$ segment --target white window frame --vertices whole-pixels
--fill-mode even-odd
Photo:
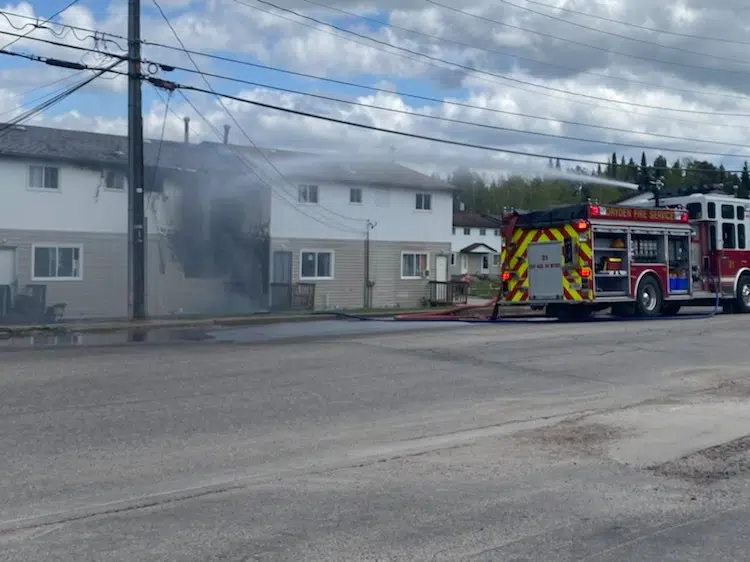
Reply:
[[[432,193],[417,192],[415,195],[415,210],[421,212],[432,212]],[[429,202],[429,208],[424,208],[424,204],[425,200]],[[420,197],[422,202],[423,207],[421,208],[419,207]]]
[[[450,258],[450,265],[451,267],[455,267],[456,263],[456,253],[454,252],[452,252]]]
[[[302,184],[298,186],[298,201],[300,204],[311,205],[318,205],[320,197],[320,186],[313,184]],[[310,188],[315,188],[315,201],[310,201],[309,198]],[[303,197],[303,193],[305,194]]]
[[[360,187],[352,187],[349,191],[349,203],[353,205],[363,205],[363,189]],[[352,200],[353,193],[359,193],[359,200],[357,201]]]
[[[479,236],[486,236],[486,229],[484,228],[480,228],[479,231]]]
[[[301,282],[306,281],[333,280],[335,275],[335,252],[331,249],[316,249],[310,248],[300,250],[299,257],[299,273],[298,277]],[[312,253],[316,255],[316,276],[308,277],[303,276],[302,272],[303,254]],[[318,264],[318,254],[326,254],[330,254],[330,276],[317,276]]]
[[[424,275],[412,276],[408,276],[404,275],[404,257],[407,255],[413,255],[415,256],[422,255],[426,256],[426,265],[425,272],[430,271],[430,255],[429,251],[415,250],[406,250],[401,252],[400,263],[400,267],[401,279],[406,280],[413,280],[424,279],[425,277]]]
[[[120,192],[126,192],[126,178],[125,174],[117,170],[111,169],[105,169],[102,173],[102,181],[105,189],[109,191]],[[109,184],[109,179],[112,178],[116,186],[117,182],[117,178],[121,178],[121,187],[117,187]]]
[[[471,228],[468,227],[464,227],[463,232],[464,235],[466,236],[470,236],[471,234]]]
[[[499,254],[493,254],[492,260],[491,264],[495,266],[499,265]]]
[[[61,191],[60,183],[61,183],[61,170],[60,166],[41,164],[29,164],[26,171],[27,175],[27,181],[26,183],[27,189],[42,192],[57,193]],[[57,169],[57,183],[56,187],[52,188],[36,186],[32,186],[31,181],[32,177],[31,168],[41,168],[42,170],[51,169]],[[45,172],[43,171],[42,175],[44,178]]]
[[[82,244],[54,243],[38,243],[32,244],[31,251],[31,281],[38,281],[51,282],[62,281],[79,281],[83,280],[84,255],[84,249]],[[35,268],[36,250],[43,248],[54,248],[58,250],[63,249],[78,249],[79,254],[78,265],[78,275],[71,277],[37,277],[35,274]]]
[[[495,237],[499,237],[501,234],[499,229],[494,229],[494,235]]]

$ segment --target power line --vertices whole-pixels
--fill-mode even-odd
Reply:
[[[229,57],[185,49],[159,43],[151,43],[144,40],[143,44],[170,49],[184,53],[261,69],[342,85],[364,89],[450,105],[515,116],[587,127],[596,129],[630,133],[668,139],[693,141],[677,136],[637,131],[626,129],[538,116],[505,110],[484,107],[468,103],[438,99],[426,96],[382,88],[298,72]],[[719,127],[713,124],[700,121],[674,117],[669,118],[656,115],[649,118],[689,124],[695,124],[711,127]],[[30,40],[42,42],[62,47],[69,47],[81,51],[102,53],[98,50],[79,46],[72,46],[52,40],[37,38],[29,38]],[[143,59],[142,62],[147,65],[151,64],[193,72],[193,70],[180,67],[174,67]],[[746,131],[747,127],[731,124],[722,123],[720,127]],[[570,100],[576,103],[598,107],[604,107],[599,105],[575,100]],[[729,146],[733,144],[716,141],[706,141],[710,144],[717,143]],[[242,80],[229,77],[224,78],[242,83]],[[114,54],[106,53],[107,57],[121,57]],[[617,108],[604,108],[613,111],[624,111]],[[0,34],[12,33],[0,31]],[[123,61],[127,57],[122,56]],[[636,112],[630,112],[640,115]]]
[[[412,111],[376,105],[293,89],[206,72],[170,65],[170,68],[186,72],[199,74],[205,77],[212,77],[229,81],[333,102],[393,113],[418,117],[443,122],[477,127],[492,130],[570,141],[611,146],[619,146],[644,150],[651,150],[672,153],[685,153],[685,149],[629,143],[625,141],[621,142],[601,140],[542,132],[531,131],[515,128],[476,122],[433,115]],[[709,156],[750,158],[750,154],[748,155],[708,152],[697,149],[693,151]],[[745,148],[747,144],[727,143],[716,141],[699,141],[704,143]],[[687,142],[697,142],[696,140],[677,136],[677,139]],[[625,132],[638,135],[638,132],[625,130]]]
[[[227,114],[247,140],[272,169],[281,177],[284,182],[293,185],[270,159],[262,152],[232,113],[228,110],[220,96],[217,95],[204,73],[202,73],[198,65],[190,54],[186,54],[195,68],[195,72],[199,74],[208,88],[217,98],[217,100],[224,111]],[[157,9],[178,42],[185,51],[186,47],[158,2],[158,0],[152,0]],[[332,214],[348,220],[358,221],[362,221],[362,219],[345,216],[329,209],[323,208],[327,211]]]
[[[684,149],[644,145],[625,142],[610,141],[531,131],[425,114],[418,112],[391,108],[286,88],[242,79],[220,74],[201,71],[190,53],[186,52],[196,69],[173,65],[166,65],[148,60],[141,61],[146,65],[163,66],[169,70],[177,70],[201,75],[206,85],[211,86],[206,80],[207,76],[242,84],[254,86],[346,104],[435,120],[521,134],[611,146],[617,146],[676,153],[685,153]],[[676,136],[645,133],[633,130],[565,121],[500,110],[494,110],[457,102],[444,102],[440,99],[415,96],[421,99],[480,109],[541,120],[589,127],[632,134],[642,134],[686,142],[696,142],[696,139]],[[743,144],[709,140],[701,140],[706,144],[722,146],[745,147]],[[696,149],[695,151],[710,156],[718,156],[745,157],[741,155],[722,153],[708,152]],[[397,92],[350,83],[345,84],[402,95]],[[59,44],[59,42],[35,38],[34,40]],[[98,52],[81,46],[76,49]],[[281,175],[280,171],[269,161],[270,165]],[[352,219],[341,214],[343,218]]]
[[[679,47],[664,45],[657,42],[633,37],[585,25],[529,8],[515,3],[508,0],[497,0],[500,2],[509,6],[576,27],[610,36],[635,42],[650,45],[683,53],[748,65],[750,61],[695,51]],[[653,58],[653,61],[670,64],[677,64],[681,66],[687,63],[677,63],[673,61],[665,61]],[[715,69],[714,67],[713,71],[732,72],[741,72],[739,71],[728,71],[724,69]],[[696,68],[709,69],[710,67],[695,66]],[[623,55],[621,52],[609,50],[613,53]],[[624,54],[624,56],[632,56],[629,54]]]
[[[654,87],[662,90],[733,99],[748,100],[747,95],[707,90],[700,90],[663,85],[653,82],[626,77],[609,75],[590,71],[577,67],[568,66],[532,58],[495,49],[491,49],[473,44],[423,32],[320,3],[309,0],[304,0],[311,4],[327,8],[334,11],[384,26],[448,43],[459,45],[493,54],[550,67],[611,80]],[[124,52],[125,48],[109,37],[123,41],[127,41],[126,37],[116,34],[68,24],[58,24],[66,30],[71,30],[78,41],[82,42],[88,39],[112,43]],[[327,31],[255,6],[249,6],[255,9],[303,26],[371,48],[377,48],[374,45],[360,42]],[[253,63],[230,57],[187,49],[185,52],[195,55],[231,63],[253,65]],[[0,10],[0,14],[8,21],[11,26],[20,31],[21,29],[12,24],[9,16],[21,19],[35,19],[30,16]],[[143,45],[178,51],[184,51],[180,47],[141,39]],[[424,64],[429,63],[382,49],[376,49],[389,54],[406,58]],[[56,34],[53,29],[46,27],[39,27],[48,31],[60,39],[65,33]],[[76,31],[94,34],[79,38]],[[272,67],[266,67],[272,70],[282,70]],[[264,69],[264,65],[254,65]]]
[[[704,71],[737,74],[747,78],[748,71],[729,69],[720,69],[688,63],[676,61],[672,61],[651,57],[618,51],[594,45],[532,29],[501,21],[485,16],[481,16],[468,11],[450,6],[434,0],[424,0],[427,2],[436,6],[458,13],[498,25],[557,40],[587,48],[635,59],[688,68],[696,69]],[[711,56],[704,53],[691,52],[691,54],[697,54],[703,56]],[[509,3],[504,0],[498,0],[504,3]],[[517,7],[521,6],[510,4]],[[666,48],[665,46],[657,44],[658,45]]]
[[[592,107],[596,107],[610,111],[615,111],[620,112],[627,111],[632,115],[639,115],[647,117],[651,120],[656,120],[674,123],[696,124],[704,126],[717,126],[705,122],[670,116],[658,115],[651,115],[638,112],[634,110],[626,110],[622,108],[610,107],[595,103],[574,99],[569,99],[525,88],[512,84],[508,86],[519,90],[541,95],[555,99],[563,99],[568,102]],[[445,68],[437,64],[428,60],[422,60],[399,53],[388,51],[381,47],[337,34],[326,29],[322,29],[314,26],[265,9],[258,6],[254,6],[234,0],[249,7],[308,28],[312,29],[317,32],[324,33],[373,49],[381,51],[392,56],[397,56],[409,60],[438,68]],[[284,72],[291,75],[296,75],[324,81],[379,91],[387,91],[389,90],[377,89],[367,86],[296,72],[286,70],[241,60],[234,58],[191,50],[185,50],[190,54],[233,63],[280,72]],[[178,51],[184,51],[177,47],[156,42],[142,41],[142,44],[162,48]],[[747,127],[733,124],[722,124],[721,127],[725,129],[728,128],[746,131]],[[691,110],[674,110],[686,113],[691,113],[718,115],[725,115],[721,113],[703,112],[698,112]],[[391,92],[417,99],[431,100],[429,98],[412,94],[400,93],[393,91]],[[503,111],[465,104],[465,106],[487,111],[501,112]],[[494,83],[501,83],[496,80],[492,80],[483,76],[477,76],[481,80]],[[600,126],[589,124],[582,124],[580,125],[596,128],[600,128]],[[744,117],[746,114],[726,114],[737,117]],[[121,35],[108,34],[109,36],[124,39]],[[73,27],[75,29],[94,32],[85,28]],[[546,86],[531,84],[537,87],[543,88]],[[649,133],[638,133],[652,136],[656,136]],[[461,104],[453,101],[453,105],[463,105]],[[539,119],[541,117],[530,116],[528,117]],[[415,52],[417,55],[422,56],[421,53]],[[524,114],[515,114],[519,116],[524,116]],[[65,44],[60,44],[60,46],[68,46]],[[32,38],[36,41],[41,39]],[[364,34],[360,36],[367,38]],[[707,92],[696,92],[705,94]],[[443,103],[452,103],[447,101]],[[507,112],[509,114],[515,113]]]
[[[168,91],[178,90],[199,92],[251,105],[294,115],[340,124],[371,131],[391,134],[402,137],[435,142],[443,144],[492,152],[549,160],[557,160],[574,163],[606,166],[612,162],[560,156],[549,154],[503,148],[492,146],[458,141],[437,137],[384,128],[294,109],[258,101],[245,99],[235,95],[217,92],[195,86],[190,86],[149,76],[142,76],[143,80]],[[126,72],[117,71],[112,68],[106,69],[87,67],[79,63],[74,63],[55,59],[0,50],[0,54],[7,54],[59,67],[60,62],[77,67],[82,66],[87,70],[92,70],[127,75]],[[738,173],[742,170],[724,170],[728,173]],[[657,167],[651,166],[652,169],[670,169],[670,167]],[[120,64],[120,60],[113,64]],[[734,155],[725,155],[730,157]]]
[[[744,117],[749,117],[750,114],[743,114],[670,108],[617,100],[611,100],[598,96],[574,92],[560,88],[544,85],[497,73],[482,70],[477,68],[430,55],[404,47],[398,46],[386,41],[371,37],[300,13],[290,9],[281,7],[266,0],[254,0],[259,3],[271,6],[281,11],[290,13],[300,17],[345,33],[364,38],[370,41],[424,58],[475,73],[492,77],[514,83],[526,85],[544,90],[622,105],[682,113],[686,113],[719,116]],[[565,99],[547,93],[530,90],[524,90],[552,98]],[[258,9],[242,0],[232,0],[238,3],[254,9]],[[474,15],[454,8],[448,8],[469,15]],[[575,103],[581,103],[575,100],[565,100]],[[502,22],[495,22],[502,25],[506,25]],[[435,3],[431,0],[425,1]]]
[[[505,51],[483,47],[470,43],[424,32],[394,24],[389,22],[359,14],[312,0],[303,0],[312,5],[318,6],[352,17],[375,23],[381,26],[399,30],[420,36],[473,49],[522,61],[526,61],[545,66],[567,70],[582,74],[610,80],[619,80],[627,83],[651,86],[665,90],[686,93],[707,95],[746,100],[750,99],[747,95],[732,94],[666,86],[652,82],[618,76],[613,76],[586,70],[582,68],[563,65],[540,60]],[[730,60],[750,64],[750,62],[737,59]],[[707,54],[703,56],[713,56]]]
[[[17,97],[22,99],[32,93],[41,90],[48,88],[62,82],[65,82],[81,74],[81,72],[77,72],[77,73],[63,77],[43,85],[35,87],[20,94]],[[60,88],[54,92],[49,92],[25,102],[31,104],[44,99],[51,95],[65,91],[69,87]],[[18,108],[11,108],[0,113],[0,116],[15,112]]]
[[[727,44],[733,44],[746,46],[750,46],[750,41],[744,41],[719,37],[712,37],[672,31],[644,26],[607,17],[571,9],[560,6],[552,5],[534,0],[525,0],[527,3],[549,8],[602,21],[605,21],[653,33],[658,33],[671,36],[685,38],[719,42]]]
[[[105,69],[89,69],[96,71],[93,75],[75,85],[71,86],[49,99],[21,114],[10,121],[0,126],[0,136],[9,130],[23,122],[28,120],[42,113],[51,107],[62,101],[95,80],[100,76],[105,73],[114,71],[114,67],[121,62],[117,61]],[[1,49],[0,52],[8,52]]]
[[[14,39],[2,47],[3,50],[10,47],[23,38],[27,37],[30,34],[38,27],[42,26],[48,23],[56,17],[71,7],[78,3],[79,0],[73,0],[64,7],[58,11],[53,14],[41,24],[33,25],[30,30],[23,35]]]

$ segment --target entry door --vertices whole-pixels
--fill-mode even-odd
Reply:
[[[440,255],[436,257],[435,275],[435,280],[438,282],[447,282],[448,278],[448,260],[447,256]]]
[[[12,285],[15,280],[15,248],[0,248],[0,285]]]
[[[271,307],[275,309],[287,309],[291,307],[292,301],[292,253],[287,251],[274,251],[272,263],[272,280],[270,285]]]
[[[12,302],[12,286],[15,280],[15,249],[11,248],[0,248],[0,317],[9,313]]]
[[[460,257],[460,266],[461,274],[466,274],[468,271],[468,255],[466,254],[461,254]]]

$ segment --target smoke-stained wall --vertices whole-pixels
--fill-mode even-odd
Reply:
[[[268,301],[269,255],[269,223],[270,219],[269,190],[248,178],[232,176],[207,177],[202,175],[182,185],[179,204],[172,206],[177,215],[168,241],[173,255],[187,278],[204,279],[219,279],[223,281],[222,295],[206,296],[213,304],[215,313],[246,313],[266,309]]]

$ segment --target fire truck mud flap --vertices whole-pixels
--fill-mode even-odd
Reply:
[[[563,299],[563,273],[561,261],[562,257],[562,242],[538,242],[529,244],[527,249],[528,271],[528,292],[530,305],[537,301],[558,301]]]

